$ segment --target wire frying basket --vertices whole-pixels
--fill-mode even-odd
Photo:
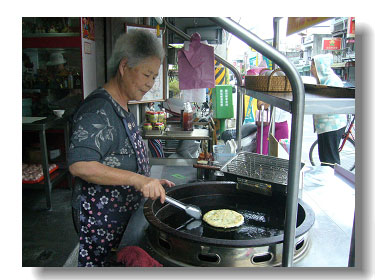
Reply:
[[[275,157],[262,155],[254,153],[246,152],[241,152],[231,160],[224,165],[221,171],[224,172],[230,173],[234,175],[245,177],[252,179],[256,179],[269,182],[278,184],[287,185],[288,177],[288,160]]]
[[[243,151],[239,153],[222,167],[221,170],[230,180],[237,181],[241,187],[246,186],[247,189],[269,195],[271,195],[272,191],[281,192],[286,194],[288,181],[288,177],[289,161],[285,159]]]

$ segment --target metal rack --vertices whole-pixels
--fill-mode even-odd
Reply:
[[[68,185],[71,190],[72,186],[71,178],[68,168],[60,169],[54,173],[56,174],[50,175],[48,168],[48,156],[46,135],[46,131],[52,129],[63,129],[64,131],[65,157],[65,161],[67,156],[66,152],[67,152],[69,145],[69,125],[68,121],[64,118],[58,118],[54,116],[42,120],[31,123],[22,123],[22,131],[35,131],[39,133],[39,138],[41,146],[41,161],[43,172],[44,179],[41,183],[29,185],[30,184],[25,184],[22,186],[28,187],[37,188],[41,186],[44,187],[45,191],[47,209],[52,211],[51,194],[53,186],[57,184],[67,175],[68,181]]]

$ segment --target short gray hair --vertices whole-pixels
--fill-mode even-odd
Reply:
[[[112,77],[116,75],[120,61],[124,58],[128,59],[127,63],[130,68],[134,67],[141,63],[145,59],[154,56],[158,57],[162,62],[165,55],[164,49],[162,45],[156,35],[147,30],[143,29],[132,29],[126,33],[121,35],[116,41],[112,54],[108,62],[108,66],[109,76]]]

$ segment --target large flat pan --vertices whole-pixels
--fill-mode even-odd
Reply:
[[[209,244],[233,246],[236,247],[265,245],[273,242],[275,243],[282,242],[283,238],[284,219],[285,209],[285,198],[266,196],[236,188],[237,184],[233,182],[215,182],[196,183],[188,184],[175,187],[167,192],[168,195],[185,203],[196,205],[201,208],[202,214],[214,209],[229,209],[234,210],[240,213],[244,216],[245,220],[244,224],[236,228],[230,229],[222,229],[213,227],[203,222],[197,227],[191,229],[187,226],[192,219],[181,210],[167,204],[161,205],[159,200],[154,201],[150,200],[146,201],[144,208],[144,214],[151,225],[162,231],[179,237]],[[300,200],[298,211],[296,237],[300,236],[310,229],[314,221],[314,214],[307,206],[303,206]]]

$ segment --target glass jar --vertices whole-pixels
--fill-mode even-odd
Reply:
[[[153,124],[157,122],[158,122],[158,115],[157,113],[152,111],[148,111],[147,113],[146,111],[146,117],[148,121],[149,122]]]
[[[158,113],[158,122],[160,122],[164,123],[165,121],[165,112],[161,111],[156,113]]]
[[[148,131],[153,129],[153,127],[151,123],[144,123],[143,128],[144,131]]]
[[[160,122],[158,122],[154,124],[153,127],[154,130],[158,130],[163,131],[165,128],[164,123]]]

